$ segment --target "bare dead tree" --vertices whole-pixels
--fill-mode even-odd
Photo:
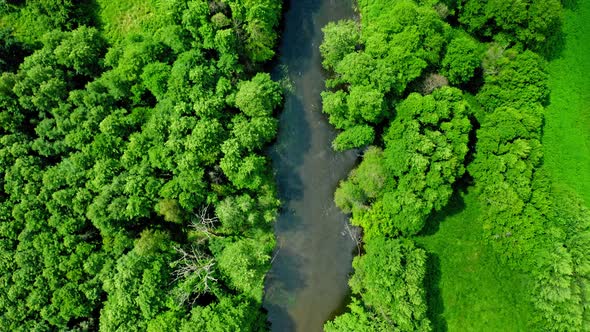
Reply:
[[[357,248],[357,255],[360,255],[361,251],[362,237],[360,231],[361,230],[357,227],[351,226],[348,222],[346,223],[345,224],[345,229],[347,233],[353,241],[355,244]]]
[[[442,19],[446,19],[449,16],[450,12],[448,8],[445,4],[441,3],[438,3],[438,4],[434,6],[434,8],[437,13]]]
[[[215,236],[214,231],[215,225],[218,221],[217,216],[213,215],[212,216],[208,213],[209,205],[203,207],[200,211],[194,214],[194,218],[192,218],[189,226],[193,229],[202,233],[208,238]]]
[[[422,83],[421,88],[423,94],[426,95],[431,94],[434,90],[443,86],[448,86],[449,84],[448,80],[446,77],[436,73],[432,73],[426,77]]]
[[[199,296],[210,291],[210,282],[215,282],[218,280],[213,277],[213,269],[216,263],[214,258],[207,255],[198,250],[198,248],[191,247],[188,251],[178,246],[173,249],[182,256],[171,265],[176,267],[173,273],[173,282],[184,280],[188,278],[196,278],[197,282],[191,292],[182,292],[178,297],[178,301],[182,304],[186,303],[190,298],[192,293],[196,293],[191,302],[192,305]]]

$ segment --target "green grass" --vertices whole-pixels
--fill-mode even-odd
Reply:
[[[590,0],[578,0],[573,9],[566,9],[564,29],[565,37],[565,46],[559,57],[551,62],[549,66],[550,74],[550,87],[551,91],[550,104],[547,108],[543,142],[545,158],[545,164],[555,182],[561,185],[565,185],[576,191],[583,199],[586,205],[590,205],[590,80],[588,75],[590,71]]]
[[[425,235],[415,238],[416,242],[425,248],[432,254],[428,268],[427,287],[430,316],[435,331],[527,331],[533,309],[528,299],[528,291],[529,279],[524,275],[514,271],[497,260],[497,256],[492,248],[488,247],[482,237],[482,226],[479,221],[479,208],[476,195],[471,192],[463,195],[457,194],[447,208],[429,221]]]
[[[100,8],[99,12],[99,16],[101,27],[106,37],[112,41],[117,41],[122,39],[128,34],[141,31],[142,26],[148,22],[154,15],[157,9],[157,0],[123,0],[119,1],[107,0],[97,0],[98,4]]]

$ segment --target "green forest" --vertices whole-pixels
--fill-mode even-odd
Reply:
[[[363,232],[363,253],[353,260],[354,272],[349,282],[353,295],[347,311],[325,325],[325,331],[585,331],[590,325],[590,212],[588,208],[587,141],[588,81],[583,68],[588,68],[589,1],[530,0],[512,1],[480,0],[444,1],[431,0],[413,1],[358,0],[359,21],[343,20],[324,26],[323,65],[330,77],[322,94],[324,112],[340,133],[332,143],[334,150],[362,149],[364,158],[336,190],[335,202]]]
[[[88,1],[60,0],[14,1],[1,1],[0,90],[0,331],[255,331],[267,328],[266,315],[261,309],[264,278],[274,246],[272,226],[279,203],[272,174],[262,148],[277,132],[275,111],[282,101],[281,87],[264,72],[262,64],[274,56],[282,3],[277,0],[230,0],[214,2],[174,0],[152,1]]]
[[[276,252],[274,224],[282,208],[269,149],[281,128],[279,118],[286,93],[295,87],[272,75],[288,0],[0,0],[0,331],[267,331],[273,329],[263,305],[265,280]],[[347,304],[322,326],[326,332],[457,331],[587,331],[590,325],[590,83],[590,0],[356,0],[357,17],[327,23],[319,50],[327,79],[320,101],[327,120],[338,132],[330,147],[339,152],[355,150],[363,157],[335,190],[334,201],[363,235],[352,263]]]

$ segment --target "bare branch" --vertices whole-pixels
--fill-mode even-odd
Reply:
[[[212,236],[216,236],[213,231],[215,225],[218,221],[218,218],[214,215],[210,217],[208,211],[209,207],[208,205],[201,209],[198,213],[194,213],[194,218],[191,219],[190,227],[197,231],[203,233],[207,238],[211,238]]]
[[[215,282],[218,280],[213,277],[213,269],[215,265],[215,259],[203,253],[196,248],[192,247],[188,251],[178,246],[173,248],[182,256],[171,265],[176,267],[173,273],[174,278],[173,281],[174,282],[186,279],[190,277],[195,277],[198,281],[193,290],[197,295],[192,299],[191,304],[201,295],[210,291],[210,282]],[[182,304],[188,301],[192,293],[193,292],[182,292],[178,298],[179,302]]]

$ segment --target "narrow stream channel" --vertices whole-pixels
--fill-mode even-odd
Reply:
[[[356,160],[356,152],[336,153],[331,150],[331,142],[336,134],[321,111],[320,93],[324,88],[324,76],[318,47],[323,39],[321,28],[330,21],[354,17],[352,0],[288,0],[288,10],[285,15],[279,62],[275,71],[277,78],[286,69],[288,77],[293,84],[293,91],[286,95],[284,109],[280,117],[280,129],[277,141],[270,151],[283,208],[275,227],[277,246],[270,272],[267,276],[264,305],[268,312],[273,331],[282,332],[296,331],[307,332],[322,331],[323,323],[341,309],[349,292],[347,282],[355,245],[346,231],[347,219],[333,203],[333,194],[339,180],[345,178]]]

